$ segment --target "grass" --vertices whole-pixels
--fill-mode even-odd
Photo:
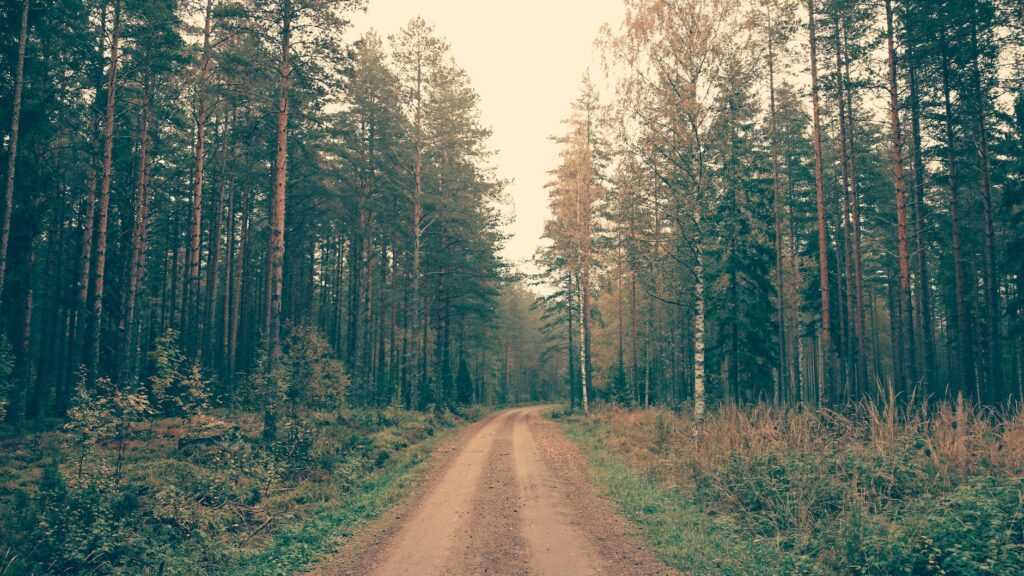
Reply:
[[[276,575],[297,573],[339,548],[347,536],[406,496],[425,474],[425,463],[439,443],[485,412],[475,409],[458,416],[387,410],[349,410],[339,413],[306,412],[290,416],[273,444],[260,440],[261,415],[220,409],[204,418],[215,426],[239,426],[237,439],[182,446],[179,439],[193,437],[204,424],[168,417],[136,424],[124,449],[125,456],[118,474],[118,443],[108,436],[84,453],[73,435],[53,429],[20,435],[0,436],[0,574],[132,574]]]
[[[318,559],[338,550],[347,537],[403,499],[424,477],[426,470],[425,463],[439,442],[448,437],[446,433],[420,442],[404,450],[402,454],[368,477],[357,490],[319,508],[304,522],[275,532],[266,547],[242,556],[236,566],[228,570],[229,574],[251,576],[290,574],[311,566]]]
[[[589,418],[575,416],[563,418],[565,429],[590,460],[596,482],[633,522],[641,527],[648,542],[665,562],[691,574],[1024,574],[1024,417],[980,411],[962,403],[924,410],[862,404],[846,413],[780,410],[762,406],[739,409],[726,407],[708,416],[695,439],[690,417],[661,410],[629,411],[606,407]]]
[[[725,519],[711,518],[677,486],[668,486],[656,481],[649,475],[629,465],[622,455],[608,450],[606,443],[611,430],[600,420],[585,421],[573,418],[564,428],[568,436],[579,445],[592,466],[593,478],[606,496],[617,505],[625,517],[642,529],[644,539],[665,563],[695,574],[760,574],[764,562],[774,562],[782,552],[776,546],[744,542],[739,532]]]

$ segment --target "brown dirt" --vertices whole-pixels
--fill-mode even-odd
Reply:
[[[597,496],[587,479],[585,460],[554,424],[542,417],[543,406],[506,410],[472,427],[460,436],[454,447],[438,455],[436,468],[419,495],[353,539],[337,556],[328,560],[311,573],[318,576],[339,575],[407,576],[432,575],[539,575],[566,576],[605,575],[628,576],[677,574],[662,564],[637,540],[633,527],[620,517],[608,502]]]

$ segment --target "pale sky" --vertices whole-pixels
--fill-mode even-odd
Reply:
[[[356,34],[372,27],[385,37],[403,27],[413,16],[421,15],[450,46],[451,54],[470,77],[481,98],[482,121],[494,131],[490,146],[498,151],[495,161],[499,177],[513,180],[508,189],[515,215],[504,255],[522,269],[539,244],[547,209],[545,185],[556,160],[556,145],[547,138],[562,131],[561,121],[568,116],[571,102],[577,97],[584,73],[590,68],[598,76],[599,64],[594,42],[603,24],[618,25],[624,12],[623,0],[368,0],[368,12],[353,17]]]

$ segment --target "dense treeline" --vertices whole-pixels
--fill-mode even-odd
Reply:
[[[1018,1],[814,0],[627,0],[625,22],[600,37],[612,96],[603,106],[587,80],[562,138],[563,154],[550,186],[553,216],[546,229],[547,245],[537,254],[547,283],[556,288],[548,300],[552,344],[563,352],[574,401],[585,407],[595,391],[626,404],[693,402],[699,419],[706,401],[796,403],[836,406],[865,398],[950,399],[997,405],[1022,398],[1022,198],[1024,114],[1024,13]]]
[[[102,0],[13,0],[2,7],[0,122],[7,162],[0,257],[4,339],[0,374],[10,422],[66,414],[80,384],[90,393],[110,387],[152,394],[162,349],[181,349],[182,374],[196,366],[215,404],[237,405],[255,398],[271,424],[280,402],[315,396],[278,369],[290,346],[317,347],[323,338],[349,374],[348,403],[359,406],[401,405],[413,409],[498,400],[510,378],[508,344],[496,331],[500,293],[509,275],[500,257],[503,182],[494,176],[476,92],[429,25],[417,18],[388,40],[370,31],[354,42],[342,35],[358,3],[315,0]]]

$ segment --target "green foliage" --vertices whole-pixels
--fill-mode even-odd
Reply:
[[[565,429],[569,437],[579,444],[592,466],[593,476],[604,495],[614,502],[626,517],[640,526],[643,535],[663,561],[688,573],[730,576],[737,575],[793,574],[797,559],[770,541],[746,539],[733,521],[727,517],[709,517],[693,499],[678,489],[666,488],[631,467],[618,455],[608,450],[601,439],[604,432],[590,421],[571,420]]]
[[[610,394],[612,400],[616,403],[623,406],[633,406],[633,396],[626,373],[624,362],[620,358],[615,368],[615,372],[612,380]]]
[[[455,393],[457,403],[461,405],[467,405],[472,402],[475,385],[464,357],[459,360],[458,370],[455,381]]]
[[[92,394],[81,386],[67,431],[46,433],[64,441],[64,449],[34,458],[28,466],[2,456],[5,470],[14,469],[30,480],[14,491],[0,484],[0,540],[11,547],[0,574],[32,574],[134,575],[145,574],[279,574],[301,572],[316,556],[333,551],[354,528],[379,514],[412,488],[425,469],[420,465],[442,436],[466,420],[447,415],[420,414],[395,410],[352,410],[343,414],[309,411],[283,425],[279,440],[269,443],[258,441],[258,414],[214,411],[218,418],[241,426],[243,434],[179,450],[176,440],[189,424],[184,418],[162,418],[138,426],[145,413],[137,402],[142,393],[119,394],[104,383],[105,388]],[[78,473],[79,446],[87,445],[89,458],[83,476]],[[119,428],[133,442],[121,445]],[[118,460],[124,460],[120,477],[115,474]],[[213,420],[212,416],[201,416],[196,421]]]
[[[796,440],[821,419],[813,416],[785,431],[760,421],[742,431],[731,417],[712,415],[703,439],[693,440],[688,424],[662,410],[650,419],[620,412],[585,419],[565,418],[567,432],[583,449],[593,465],[600,484],[631,519],[639,523],[662,558],[685,572],[705,574],[809,575],[858,574],[882,576],[893,574],[1024,575],[1024,479],[991,462],[979,462],[952,475],[945,468],[935,446],[948,428],[938,415],[929,427],[935,436],[898,433],[892,440],[865,446],[861,435],[818,431],[819,437]],[[765,438],[776,438],[777,444],[764,445]],[[717,451],[718,443],[730,448]]]
[[[915,572],[923,574],[956,574],[966,576],[997,574],[1003,575],[1024,574],[1024,479],[974,478],[949,493],[922,503],[909,518],[908,545],[899,549],[910,556],[904,560],[913,563]]]
[[[164,414],[191,418],[208,408],[210,396],[208,381],[204,379],[199,364],[189,362],[178,346],[180,339],[179,334],[174,329],[169,329],[157,339],[154,349],[149,355],[154,365],[154,371],[149,380],[151,395],[154,403]]]
[[[274,374],[282,381],[286,398],[295,406],[321,410],[339,410],[344,404],[345,395],[349,385],[349,379],[344,367],[330,344],[319,330],[310,326],[296,326],[290,330],[284,342],[284,353],[280,363],[280,372]]]
[[[71,449],[77,456],[76,482],[99,487],[107,487],[112,480],[111,473],[119,477],[123,461],[125,444],[133,433],[133,425],[151,415],[152,411],[148,396],[142,389],[126,390],[113,385],[106,379],[100,379],[95,391],[88,390],[83,382],[78,384],[73,404],[68,413],[68,420],[64,427],[71,445]],[[118,447],[117,459],[106,458],[107,452],[97,450],[99,442],[114,439]]]
[[[748,537],[772,540],[804,557],[817,558],[812,573],[829,574],[838,571],[881,575],[911,571],[915,574],[1024,574],[1024,481],[973,477],[947,494],[929,471],[926,460],[915,458],[912,451],[883,454],[870,454],[842,451],[793,452],[746,456],[736,454],[720,467],[698,473],[695,498],[707,511],[737,518]]]
[[[318,329],[307,326],[297,326],[290,329],[282,344],[282,355],[268,371],[270,363],[265,354],[259,358],[256,370],[247,377],[246,401],[273,411],[289,406],[293,413],[300,408],[312,410],[338,410],[345,406],[345,397],[350,382],[344,366],[327,340]]]

